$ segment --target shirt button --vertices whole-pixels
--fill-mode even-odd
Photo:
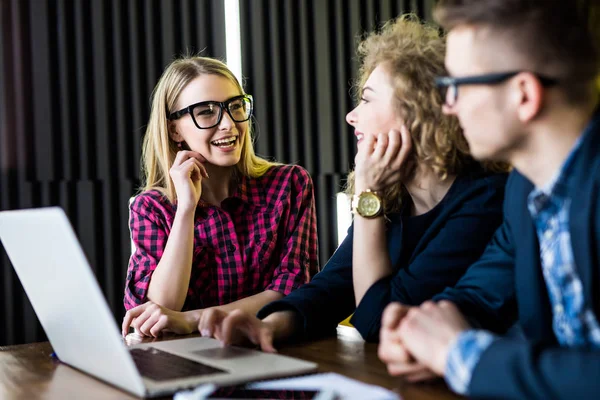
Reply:
[[[557,304],[554,306],[554,310],[555,314],[562,314],[564,310],[563,306],[561,304]]]
[[[546,230],[544,234],[544,237],[547,239],[551,239],[553,236],[553,232],[550,230]]]
[[[236,249],[235,245],[230,241],[227,241],[227,247],[226,247],[228,252],[234,252]]]

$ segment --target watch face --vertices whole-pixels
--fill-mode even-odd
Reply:
[[[377,215],[379,213],[381,206],[381,202],[379,198],[373,193],[369,192],[365,192],[360,195],[357,208],[359,212],[362,216],[369,217]]]

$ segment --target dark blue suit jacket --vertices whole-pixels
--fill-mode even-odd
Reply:
[[[312,280],[282,299],[269,304],[259,311],[258,317],[263,318],[276,311],[289,310],[297,311],[299,331],[298,336],[307,339],[333,333],[338,323],[354,312],[351,322],[366,340],[378,341],[381,317],[384,307],[395,300],[406,304],[417,305],[456,283],[469,265],[477,260],[502,221],[502,205],[506,174],[486,174],[479,167],[458,176],[444,200],[435,208],[440,207],[436,217],[420,238],[406,266],[399,264],[402,247],[402,237],[412,233],[404,231],[400,215],[390,215],[391,222],[387,227],[387,244],[391,262],[395,269],[394,274],[375,283],[367,292],[356,309],[352,278],[352,261],[353,231],[351,227],[347,237],[323,269]]]
[[[600,350],[559,348],[553,332],[551,306],[542,272],[539,253],[539,245],[533,221],[527,208],[527,196],[533,189],[533,184],[515,170],[508,178],[504,208],[504,221],[480,260],[472,266],[455,287],[447,290],[435,299],[446,299],[456,303],[467,316],[487,329],[501,332],[513,321],[518,309],[518,319],[527,340],[501,338],[484,352],[474,371],[469,389],[472,397],[512,399],[567,399],[600,398]],[[582,147],[573,164],[573,173],[575,192],[571,193],[570,220],[570,231],[575,263],[583,285],[585,300],[600,322],[600,113],[588,126]]]

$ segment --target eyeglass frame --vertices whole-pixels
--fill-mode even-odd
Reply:
[[[435,78],[435,84],[442,95],[444,103],[447,107],[452,107],[457,103],[458,97],[458,88],[462,85],[496,85],[502,83],[511,78],[521,73],[531,73],[539,80],[542,86],[549,87],[560,83],[557,79],[528,71],[521,70],[515,71],[477,75],[461,77],[439,76]],[[452,103],[448,103],[448,98],[447,93],[450,88],[453,88],[454,92]],[[443,93],[442,88],[447,91]]]
[[[223,109],[227,112],[233,121],[238,123],[247,121],[253,116],[253,97],[249,94],[242,94],[231,98],[222,102],[209,100],[210,101],[204,101],[192,104],[180,110],[167,115],[167,120],[175,120],[180,118],[186,114],[190,114],[192,120],[198,129],[210,129],[216,127],[221,123],[223,116]],[[195,107],[206,104],[215,104],[219,106],[219,115],[215,124],[208,127],[200,127],[193,114],[192,111]],[[250,110],[247,118],[243,120],[236,120],[233,116],[229,109],[229,103],[239,99],[248,99],[250,104]]]

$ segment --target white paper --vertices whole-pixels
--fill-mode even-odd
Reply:
[[[252,383],[248,385],[251,388],[260,389],[289,390],[309,390],[334,391],[340,400],[363,400],[367,399],[372,400],[401,400],[398,394],[382,387],[368,384],[334,373],[322,373],[297,377]]]
[[[214,392],[217,388],[217,386],[210,384],[205,384],[197,387],[193,390],[177,392],[174,397],[174,400],[204,400]]]

